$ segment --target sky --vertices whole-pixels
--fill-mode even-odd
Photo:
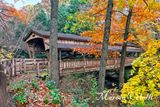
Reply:
[[[14,5],[15,8],[19,9],[24,6],[27,5],[32,4],[30,5],[38,4],[36,3],[41,2],[41,0],[19,0],[18,2],[14,2],[14,0],[4,0],[4,1],[13,5]]]

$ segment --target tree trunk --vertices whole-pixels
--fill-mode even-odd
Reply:
[[[2,72],[1,71],[3,71],[3,68],[1,64],[0,66],[0,107],[7,107],[7,99],[8,95],[6,90],[7,86],[7,79],[6,75]]]
[[[129,28],[131,20],[132,14],[132,8],[131,10],[130,8],[129,13],[127,17],[126,26],[124,36],[124,42],[122,47],[121,60],[120,65],[119,80],[119,88],[120,90],[123,86],[124,81],[125,67],[125,60],[126,56],[127,42],[128,37],[129,33]]]
[[[58,4],[58,0],[50,0],[51,4],[51,23],[50,38],[50,58],[49,56],[50,60],[49,58],[50,62],[50,66],[49,73],[50,79],[54,80],[58,85],[59,81],[59,70],[58,55],[57,42],[58,38],[57,25],[57,20]]]
[[[108,49],[108,45],[110,33],[111,24],[111,20],[113,8],[113,0],[108,0],[108,3],[106,15],[105,25],[104,32],[104,36],[103,40],[101,53],[100,66],[99,76],[98,85],[98,92],[101,93],[103,92],[105,83],[106,67],[107,57]],[[99,99],[101,100],[97,101],[97,106],[102,107],[104,106],[103,99]]]

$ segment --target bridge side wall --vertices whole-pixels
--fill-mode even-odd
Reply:
[[[38,74],[39,72],[45,70],[43,69],[48,69],[48,60],[46,59],[14,59],[10,60],[4,60],[0,61],[0,63],[4,66],[4,70],[3,72],[11,77],[13,77],[20,73],[25,72],[33,71],[37,73]],[[59,63],[60,67],[59,65],[60,74],[63,75],[67,75],[72,73],[83,72],[90,72],[97,71],[99,70],[99,66],[100,62],[99,59],[76,59],[72,60],[60,60]],[[106,69],[116,69],[120,67],[120,59],[118,58],[110,58],[112,59],[108,59],[107,62]],[[125,66],[131,66],[132,61],[136,58],[126,58],[126,61]]]

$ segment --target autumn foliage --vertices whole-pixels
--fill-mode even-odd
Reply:
[[[27,23],[26,15],[24,11],[20,10],[18,10],[11,5],[8,4],[3,2],[4,1],[0,1],[0,24],[3,29],[6,29],[7,27],[7,22],[14,18],[18,18],[16,19],[23,21],[21,22]]]
[[[41,107],[60,107],[60,103],[63,102],[64,105],[67,106],[71,106],[72,100],[72,96],[68,94],[60,92],[55,86],[55,82],[51,81],[45,82],[39,79],[30,79],[30,77],[28,76],[19,76],[18,79],[15,79],[14,82],[12,81],[10,86],[9,88],[10,92],[14,93],[13,99],[16,105],[16,106],[25,107],[30,107],[34,106]],[[11,104],[12,106],[14,105],[12,104]]]
[[[149,43],[148,48],[148,50],[137,59],[133,62],[133,67],[132,74],[135,74],[135,76],[131,78],[130,78],[128,82],[124,84],[122,91],[121,89],[123,99],[122,102],[126,104],[133,105],[138,105],[147,106],[146,103],[150,101],[152,101],[152,106],[155,105],[159,105],[160,101],[159,103],[158,97],[160,96],[159,88],[160,89],[160,51],[160,42],[158,39],[157,41],[153,41]]]
[[[115,0],[114,3],[114,12],[112,16],[111,37],[110,35],[109,45],[113,45],[116,43],[124,42],[123,36],[126,22],[126,17],[128,13],[128,9],[132,7],[133,13],[132,20],[131,22],[129,36],[127,41],[133,42],[141,45],[143,49],[147,49],[148,42],[154,39],[150,36],[154,33],[152,32],[158,33],[155,31],[159,31],[159,26],[160,25],[156,24],[156,20],[160,17],[158,10],[160,7],[160,3],[155,1],[156,0],[127,0],[129,1],[123,0]],[[94,52],[91,54],[98,54],[101,52],[97,52],[101,47],[102,42],[104,34],[104,22],[106,17],[105,16],[106,12],[107,0],[93,0],[92,5],[92,7],[88,9],[89,10],[83,13],[84,17],[83,19],[81,14],[78,16],[79,20],[83,20],[84,22],[84,19],[94,22],[96,26],[93,30],[83,32],[81,35],[87,37],[91,37],[91,44],[94,46],[89,49],[85,49],[79,48],[77,50],[82,53],[89,53]],[[87,16],[89,18],[87,19],[86,18]],[[151,23],[153,24],[148,24]]]

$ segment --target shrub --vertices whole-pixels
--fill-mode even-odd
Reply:
[[[56,88],[55,89],[56,84],[52,79],[51,81],[47,81],[46,84],[46,85],[49,90],[55,90]]]
[[[78,99],[78,97],[73,97],[72,102],[72,106],[75,107],[89,107],[88,102],[87,104],[88,100],[87,99],[81,100]]]
[[[17,92],[18,91],[23,91],[25,87],[26,83],[26,81],[22,80],[21,80],[16,83],[11,83],[10,85],[12,90]]]
[[[48,95],[51,95],[52,99],[52,104],[60,104],[60,95],[58,91],[52,91],[48,93],[50,94]]]
[[[33,79],[30,83],[34,89],[39,90],[39,86],[37,82],[34,80]]]
[[[28,101],[28,94],[25,92],[19,92],[15,94],[13,98],[13,100],[14,100],[16,104],[21,105],[23,105],[27,103]]]
[[[47,88],[50,90],[52,90],[48,93],[51,97],[51,103],[54,104],[60,104],[60,96],[59,91],[56,87],[56,83],[52,80],[51,81],[47,81],[46,84]],[[48,97],[44,98],[44,102],[47,103],[49,103],[49,100],[46,98]]]
[[[135,73],[136,71],[136,75],[129,79],[127,83],[124,84],[122,89],[121,91],[123,99],[122,102],[129,105],[134,105],[136,104],[144,106],[147,103],[145,102],[150,102],[159,103],[158,98],[160,95],[160,90],[159,92],[160,86],[160,49],[160,39],[158,42],[158,40],[150,43],[148,47],[148,50],[137,59],[133,62],[133,68],[132,73]]]
[[[43,100],[44,105],[45,104],[49,104],[49,99],[45,96]]]
[[[95,103],[96,102],[97,94],[97,90],[98,86],[96,78],[92,78],[94,79],[91,79],[91,88],[89,92],[89,93],[91,96],[92,103]]]

